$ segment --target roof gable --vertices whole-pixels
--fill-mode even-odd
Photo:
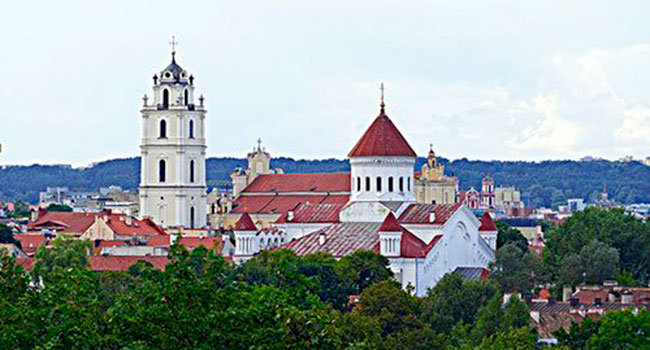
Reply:
[[[244,213],[236,223],[235,222],[234,229],[236,231],[257,231],[257,228],[253,221],[248,213]]]
[[[498,231],[496,224],[487,210],[486,210],[480,220],[481,224],[479,228],[479,231]]]

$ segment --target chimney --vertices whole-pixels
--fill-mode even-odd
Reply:
[[[562,291],[562,301],[566,303],[567,301],[568,303],[572,295],[572,287],[569,285],[564,285]]]
[[[170,246],[174,245],[178,238],[178,235],[173,234],[171,235],[170,236]]]
[[[125,221],[126,225],[131,226],[132,224],[132,217],[128,215],[125,216]]]
[[[294,212],[295,211],[292,210],[288,211],[287,216],[287,221],[293,221],[294,219]]]
[[[436,218],[435,212],[432,210],[429,215],[429,222],[431,223],[435,222]]]
[[[324,232],[320,232],[322,233],[319,233],[319,245],[321,245],[321,246],[325,244],[325,236]]]

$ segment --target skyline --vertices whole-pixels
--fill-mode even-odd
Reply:
[[[438,155],[449,159],[514,160],[577,159],[587,155],[614,160],[629,154],[638,159],[650,154],[650,96],[645,88],[650,82],[650,46],[643,14],[650,4],[629,1],[630,6],[616,6],[601,0],[585,5],[555,1],[522,5],[510,0],[488,5],[473,1],[452,4],[405,2],[396,7],[389,1],[335,2],[324,4],[278,2],[274,4],[189,3],[186,17],[175,17],[170,25],[158,25],[176,10],[170,2],[98,7],[75,1],[57,5],[41,1],[39,6],[17,3],[4,6],[13,15],[0,25],[0,36],[7,54],[0,56],[0,102],[5,107],[0,120],[1,165],[70,164],[76,167],[108,159],[139,156],[141,96],[150,93],[151,76],[170,63],[170,35],[178,37],[178,63],[195,76],[198,93],[206,97],[208,157],[245,157],[260,137],[270,154],[298,159],[344,158],[379,111],[379,83],[386,84],[387,113],[420,156],[425,156],[430,142]]]

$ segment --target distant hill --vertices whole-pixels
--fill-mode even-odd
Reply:
[[[565,202],[567,198],[581,198],[592,200],[599,196],[605,183],[612,199],[625,203],[650,202],[650,168],[638,162],[621,163],[606,161],[583,162],[569,161],[522,162],[482,161],[472,161],[465,159],[451,161],[443,160],[447,167],[447,172],[456,174],[460,180],[461,188],[480,187],[480,179],[489,172],[495,179],[498,185],[511,185],[521,189],[523,198],[530,204],[539,205],[556,205]],[[140,158],[135,158],[109,160],[98,163],[91,167],[82,169],[48,165],[16,166],[8,166],[0,169],[0,200],[22,200],[34,203],[38,201],[38,193],[49,186],[68,186],[71,190],[92,191],[111,185],[119,185],[126,189],[136,190],[139,182]],[[281,168],[288,173],[305,173],[349,171],[348,160],[327,159],[323,160],[295,160],[291,158],[274,158],[271,167]],[[229,186],[232,170],[236,167],[246,167],[246,160],[238,158],[208,158],[207,163],[207,175],[210,186]],[[418,161],[418,168],[425,162],[421,157]]]

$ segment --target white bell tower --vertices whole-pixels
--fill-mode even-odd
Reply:
[[[172,62],[158,74],[153,76],[153,94],[151,100],[145,95],[143,99],[142,118],[140,204],[140,215],[150,217],[161,226],[169,228],[205,228],[207,219],[207,208],[205,118],[204,100],[202,96],[198,98],[198,105],[194,102],[194,77],[176,63],[175,56],[175,42],[172,38]]]

